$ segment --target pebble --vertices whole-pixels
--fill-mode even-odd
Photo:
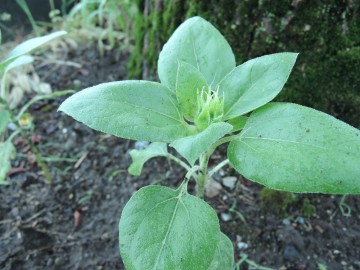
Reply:
[[[57,126],[55,125],[50,125],[46,127],[46,134],[49,135],[53,133],[57,130]]]
[[[215,181],[211,178],[206,182],[205,189],[205,193],[207,197],[211,198],[215,197],[219,194],[222,189],[222,187],[219,183]]]
[[[46,266],[49,267],[53,265],[54,261],[52,258],[49,258],[46,263]]]
[[[283,257],[284,255],[284,259],[292,262],[294,261],[298,258],[299,254],[299,253],[296,248],[292,245],[287,245],[284,250]]]
[[[8,129],[10,129],[12,131],[16,131],[17,130],[17,126],[13,123],[11,121],[8,125]]]
[[[110,237],[108,233],[106,231],[103,235],[102,233],[101,239],[105,241],[111,240],[110,239]]]
[[[74,88],[75,87],[81,87],[81,83],[82,84],[80,80],[76,79],[73,81]]]
[[[231,220],[232,218],[230,214],[226,213],[221,213],[221,219],[225,222],[227,222]]]
[[[287,226],[291,225],[291,221],[290,220],[286,218],[287,219],[283,219],[282,221],[283,225]]]
[[[134,147],[136,148],[134,149],[141,150],[142,150],[146,148],[149,144],[149,142],[147,141],[136,141]]]
[[[298,216],[295,221],[296,223],[300,224],[304,224],[304,218],[299,216]]]
[[[63,257],[58,257],[56,258],[55,259],[55,265],[60,265],[64,263],[64,261]]]
[[[248,244],[244,242],[239,242],[237,243],[237,247],[239,250],[243,250],[248,248]]]
[[[237,179],[237,177],[231,176],[226,176],[228,177],[224,177],[222,180],[223,185],[231,189],[234,189]]]

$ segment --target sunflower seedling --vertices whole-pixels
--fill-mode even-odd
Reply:
[[[253,59],[237,66],[230,46],[217,29],[200,17],[193,17],[181,24],[164,46],[158,61],[158,73],[161,83],[131,80],[101,84],[81,91],[70,97],[60,106],[60,110],[94,129],[123,138],[152,142],[145,150],[132,150],[133,163],[129,171],[134,174],[140,174],[144,161],[157,156],[167,156],[188,170],[184,180],[176,190],[161,186],[146,186],[134,194],[123,210],[119,225],[119,242],[121,257],[128,270],[152,269],[233,269],[234,251],[230,239],[221,232],[216,212],[203,200],[206,181],[217,170],[229,162],[223,162],[212,170],[208,170],[208,161],[217,146],[228,142],[228,158],[231,165],[243,176],[270,188],[284,191],[341,194],[360,194],[360,131],[326,114],[310,108],[290,103],[271,102],[283,88],[299,54],[289,52],[272,54]],[[192,179],[197,183],[197,196],[190,195],[187,190],[187,182]],[[168,145],[176,149],[183,159],[176,158],[167,151]]]

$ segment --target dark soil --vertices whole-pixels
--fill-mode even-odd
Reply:
[[[131,161],[128,152],[135,146],[133,142],[96,132],[56,111],[62,99],[38,103],[31,108],[31,113],[35,118],[35,128],[31,133],[42,155],[47,158],[47,163],[54,179],[52,184],[47,184],[28,147],[21,138],[16,141],[18,156],[13,163],[13,168],[9,176],[12,185],[0,187],[0,269],[124,269],[118,249],[118,223],[123,207],[134,192],[145,185],[156,184],[177,187],[181,182],[186,172],[163,158],[154,159],[147,163],[140,177],[128,176],[127,169]],[[339,209],[340,196],[310,195],[298,195],[290,198],[286,207],[283,194],[272,194],[270,201],[261,200],[259,194],[261,187],[240,177],[229,167],[220,174],[216,175],[215,180],[221,183],[223,177],[233,175],[238,178],[234,190],[223,186],[219,195],[207,200],[218,213],[222,229],[233,241],[236,261],[246,254],[249,259],[261,265],[279,269],[318,269],[318,262],[326,265],[328,269],[360,269],[360,197],[349,196],[345,202],[351,207],[351,217],[345,217]],[[52,84],[54,90],[79,89],[102,82],[125,79],[128,54],[119,52],[108,52],[102,59],[95,46],[80,44],[78,49],[69,51],[62,59],[82,64],[81,68],[62,65],[50,66],[37,62],[37,70],[41,78]],[[225,158],[225,149],[220,149],[211,161],[212,166]],[[317,211],[308,217],[306,198]],[[244,262],[240,269],[260,269],[251,267]],[[241,214],[247,222],[241,220]]]

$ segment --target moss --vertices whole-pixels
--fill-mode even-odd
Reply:
[[[142,12],[144,8],[142,0],[136,0],[136,5],[139,11],[136,17],[135,16],[134,27],[135,38],[134,36],[135,43],[135,47],[133,51],[132,52],[128,65],[127,64],[128,70],[128,76],[131,78],[136,78],[138,79],[142,77],[142,65],[143,57],[142,53],[144,36],[145,36],[144,29],[144,19],[143,14]]]
[[[265,187],[260,192],[260,198],[264,206],[277,211],[284,214],[289,204],[293,202],[295,198],[293,194],[288,192],[282,191],[273,190]]]
[[[315,206],[310,203],[309,198],[308,200],[307,198],[303,200],[303,205],[301,209],[301,212],[304,217],[310,217],[316,213],[316,209]]]

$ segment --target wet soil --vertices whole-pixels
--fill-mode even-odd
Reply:
[[[118,250],[118,223],[123,207],[134,192],[145,185],[154,184],[176,187],[181,183],[185,171],[163,158],[153,159],[147,163],[140,177],[132,177],[126,172],[130,162],[129,150],[134,149],[134,142],[106,135],[92,130],[57,111],[62,98],[41,102],[31,107],[30,111],[35,120],[35,129],[29,133],[45,158],[54,179],[52,184],[47,184],[28,146],[20,137],[16,142],[18,156],[13,162],[9,178],[12,185],[0,187],[0,268],[8,270],[31,269],[124,269]],[[262,187],[241,177],[231,168],[226,168],[213,177],[221,186],[219,195],[205,200],[218,212],[222,230],[233,240],[237,262],[243,256],[260,265],[278,269],[318,269],[318,263],[326,265],[328,269],[360,269],[360,200],[358,196],[349,196],[346,201],[351,209],[351,216],[344,216],[338,207],[342,196],[314,195],[295,195],[285,206],[276,194],[272,200],[274,204],[259,198]],[[78,63],[82,67],[57,64],[48,66],[42,62],[36,62],[36,69],[41,78],[52,85],[54,90],[79,89],[103,82],[125,79],[128,54],[116,51],[105,53],[104,57],[100,56],[95,45],[83,43],[61,55],[61,59]],[[209,164],[214,165],[226,157],[226,148],[220,148]],[[227,176],[235,176],[237,180],[234,189],[222,185],[222,180]],[[308,206],[307,202],[316,207],[316,212],[311,214],[303,207]],[[240,269],[260,269],[243,262]],[[194,186],[190,186],[190,192],[194,190]]]

